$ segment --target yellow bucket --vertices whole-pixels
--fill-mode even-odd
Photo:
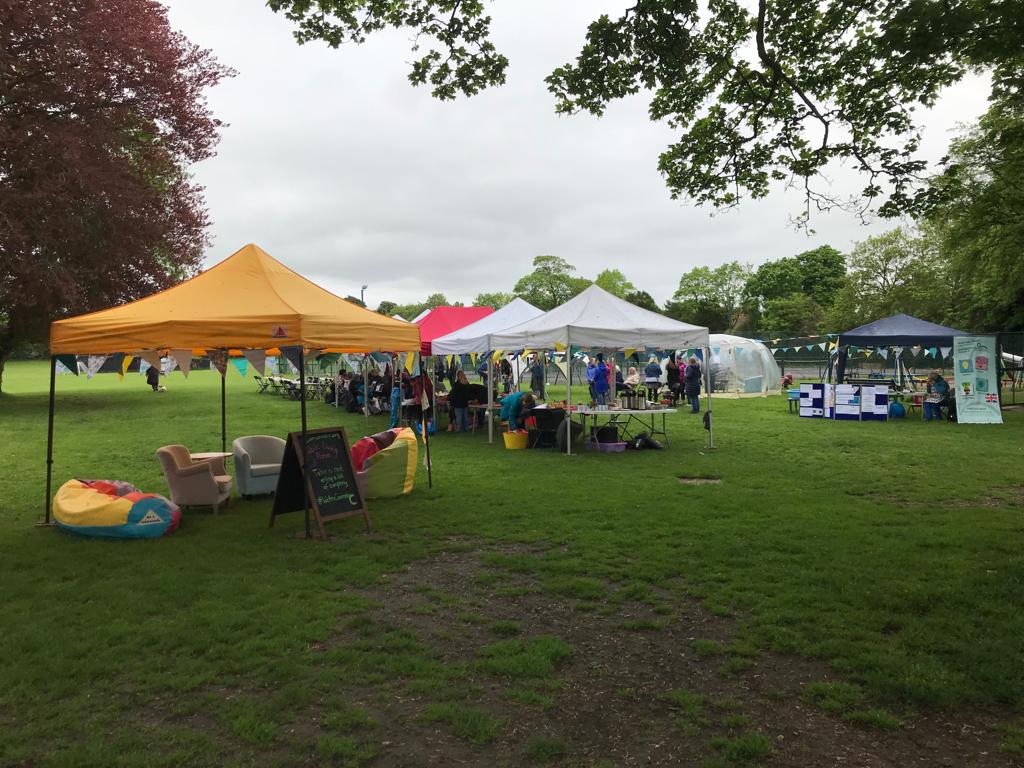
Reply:
[[[504,432],[503,436],[506,449],[515,450],[527,449],[528,440],[528,432]]]

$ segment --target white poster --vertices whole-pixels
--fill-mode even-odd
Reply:
[[[953,354],[955,375],[955,394],[957,422],[962,423],[1002,423],[999,399],[999,384],[996,336],[962,336],[954,338]]]

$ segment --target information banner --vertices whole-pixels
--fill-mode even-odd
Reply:
[[[996,336],[960,336],[954,338],[953,354],[955,371],[956,414],[958,423],[1002,423],[999,399],[999,381]]]

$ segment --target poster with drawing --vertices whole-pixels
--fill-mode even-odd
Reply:
[[[961,423],[1002,423],[1000,408],[996,336],[961,336],[954,338],[953,354],[955,375],[955,389],[957,421]]]

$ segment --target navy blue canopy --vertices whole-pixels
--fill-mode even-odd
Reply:
[[[870,347],[911,346],[953,346],[953,337],[967,335],[965,332],[926,321],[904,314],[875,321],[840,334],[839,345]]]

